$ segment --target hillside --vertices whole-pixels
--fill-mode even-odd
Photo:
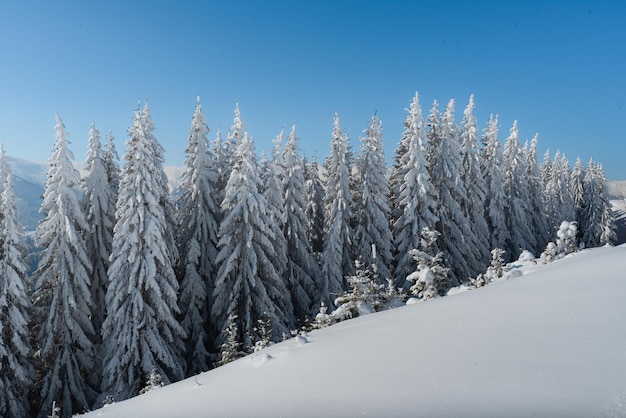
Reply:
[[[86,417],[251,417],[367,416],[486,417],[566,416],[571,417],[626,417],[626,333],[623,322],[626,312],[626,245],[587,250],[546,266],[521,263],[511,277],[483,288],[348,321],[270,347],[260,352],[198,376],[92,412]]]

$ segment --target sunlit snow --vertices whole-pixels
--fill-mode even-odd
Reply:
[[[528,260],[517,263],[516,273],[485,287],[350,320],[291,339],[211,371],[90,413],[87,417],[312,417],[334,416],[415,417],[505,417],[554,416],[577,417],[626,417],[626,245],[586,250],[546,265]]]

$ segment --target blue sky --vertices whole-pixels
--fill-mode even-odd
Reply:
[[[355,147],[375,110],[383,123],[387,156],[390,160],[401,134],[405,110],[417,90],[425,115],[436,98],[443,108],[450,98],[456,98],[458,122],[470,94],[475,94],[476,112],[481,130],[492,112],[500,115],[500,139],[504,141],[514,120],[518,120],[522,141],[539,133],[539,152],[562,150],[573,165],[576,156],[601,162],[609,179],[626,179],[626,28],[626,2],[620,1],[324,1],[89,1],[27,1],[0,1],[0,140],[11,157],[47,161],[54,143],[54,113],[59,113],[64,121],[76,160],[84,160],[89,127],[93,121],[103,135],[112,129],[121,155],[138,100],[149,101],[157,129],[154,133],[165,148],[167,164],[181,165],[196,96],[200,95],[213,140],[218,127],[225,133],[232,124],[234,104],[238,100],[246,128],[255,139],[258,151],[268,149],[279,130],[295,122],[305,154],[327,156],[335,110]]]

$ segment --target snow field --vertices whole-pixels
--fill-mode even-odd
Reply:
[[[546,265],[526,262],[520,268],[522,275],[498,281],[483,288],[346,321],[273,346],[214,370],[126,401],[110,405],[86,416],[123,417],[186,417],[190,416],[249,417],[367,416],[482,417],[560,416],[577,417],[604,416],[626,416],[626,328],[622,325],[626,312],[626,245],[587,250]]]

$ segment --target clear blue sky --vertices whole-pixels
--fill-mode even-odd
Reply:
[[[578,155],[586,162],[591,157],[603,164],[608,178],[626,180],[626,1],[328,1],[322,0],[300,1],[33,1],[0,1],[0,140],[11,157],[47,161],[54,143],[54,112],[62,115],[77,161],[84,160],[89,127],[93,120],[103,135],[112,129],[121,155],[138,100],[147,100],[152,108],[157,137],[165,148],[167,164],[181,165],[196,96],[200,95],[213,140],[218,126],[225,133],[232,123],[234,104],[238,100],[247,129],[255,139],[258,151],[269,148],[279,129],[295,123],[306,155],[327,156],[334,112],[338,110],[343,126],[355,145],[375,110],[383,122],[387,156],[390,160],[403,129],[402,122],[414,92],[419,90],[423,111],[427,114],[435,98],[444,106],[450,98],[456,98],[458,122],[470,94],[474,93],[481,130],[492,112],[500,114],[500,138],[503,142],[514,119],[518,120],[522,141],[539,132],[539,152],[562,150],[572,163]]]

